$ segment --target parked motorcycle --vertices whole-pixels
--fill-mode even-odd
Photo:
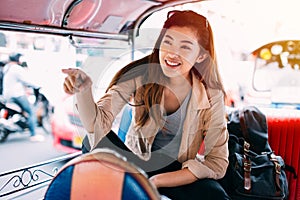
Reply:
[[[1,96],[0,99],[0,143],[4,142],[7,138],[9,134],[17,132],[25,132],[28,128],[28,113],[22,110],[20,106],[15,103],[8,100]],[[33,88],[33,92],[30,97],[34,97],[34,101],[33,105],[37,118],[37,126],[42,127],[46,134],[52,133],[51,132],[50,117],[53,112],[53,109],[45,95],[40,92],[40,88]]]

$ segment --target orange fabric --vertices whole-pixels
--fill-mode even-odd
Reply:
[[[121,199],[124,177],[124,171],[117,167],[104,161],[98,161],[96,160],[94,161],[83,162],[76,165],[73,172],[71,195],[71,200],[91,200],[100,199],[102,200]]]

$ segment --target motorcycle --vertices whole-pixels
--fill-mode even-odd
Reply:
[[[22,110],[20,106],[13,102],[8,100],[1,96],[0,99],[0,143],[4,142],[7,138],[9,134],[19,132],[21,133],[26,131],[29,128],[28,123],[28,113]],[[41,127],[45,132],[47,134],[51,134],[51,129],[50,118],[54,108],[50,105],[49,101],[44,94],[40,92],[40,88],[33,88],[33,93],[29,95],[30,99],[34,98],[34,102],[33,104],[34,110],[36,114],[37,120],[37,127]]]

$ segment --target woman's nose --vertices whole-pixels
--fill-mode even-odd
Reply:
[[[168,51],[168,56],[171,58],[178,58],[179,57],[179,53],[175,51],[170,51],[169,53]]]

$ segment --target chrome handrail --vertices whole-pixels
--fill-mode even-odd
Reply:
[[[51,169],[45,170],[40,168],[49,166],[53,164],[58,164],[62,162],[66,162],[82,154],[81,151],[74,153],[62,156],[42,162],[24,167],[0,173],[0,197],[8,196],[22,191],[32,189],[29,192],[37,189],[36,186],[46,186],[53,178],[60,169],[56,166]]]

